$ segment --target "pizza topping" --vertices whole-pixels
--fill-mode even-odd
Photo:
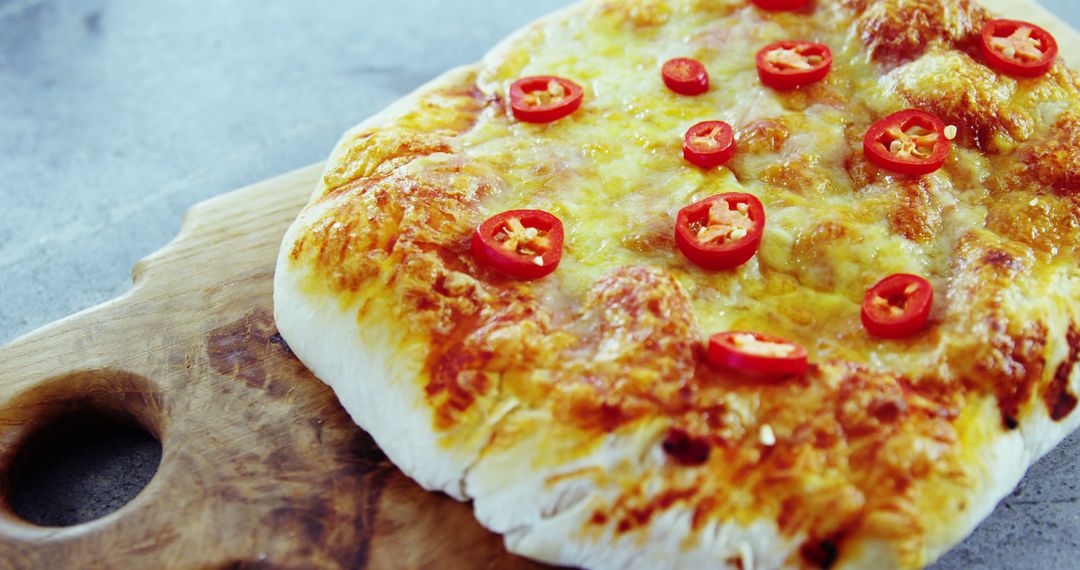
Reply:
[[[759,430],[759,440],[762,445],[768,447],[772,447],[778,442],[773,428],[768,424],[763,424]]]
[[[569,115],[580,107],[583,97],[583,90],[579,85],[565,78],[550,76],[533,76],[520,79],[512,84],[510,90],[510,100],[514,116],[519,120],[532,123],[545,123],[554,121]]]
[[[679,463],[685,465],[700,465],[705,463],[708,459],[711,447],[708,441],[703,438],[693,436],[681,428],[672,428],[667,435],[662,443],[662,449]]]
[[[1054,37],[1044,29],[1033,24],[1012,20],[997,19],[988,21],[983,27],[981,35],[981,46],[984,56],[992,67],[1011,75],[1023,77],[1038,77],[1046,73],[1053,64],[1058,52],[1058,46]]]
[[[530,279],[542,277],[554,271],[561,260],[563,241],[563,227],[561,221],[552,214],[539,210],[511,210],[491,217],[476,228],[472,238],[472,250],[477,259],[494,268],[515,277]]]
[[[707,358],[711,365],[759,375],[780,375],[803,374],[808,370],[807,352],[804,347],[781,338],[754,332],[724,332],[713,335],[709,340]]]
[[[807,4],[807,0],[752,0],[755,5],[762,9],[776,11],[791,11],[801,9]]]
[[[829,47],[823,44],[797,41],[785,41],[768,45],[759,51],[756,58],[759,77],[764,84],[778,90],[788,90],[819,81],[827,75],[832,65],[832,56]]]
[[[676,58],[668,61],[662,66],[662,77],[666,86],[675,93],[693,96],[708,92],[709,82],[708,74],[703,64],[692,58]]]
[[[895,113],[877,121],[868,130],[864,139],[864,153],[867,159],[878,166],[898,173],[912,175],[922,175],[932,173],[943,166],[951,147],[951,143],[945,132],[946,127],[942,121],[934,115],[920,110],[910,109]]]
[[[954,125],[947,125],[944,130],[943,133],[946,139],[950,141],[955,140],[958,134],[958,128]]]
[[[913,335],[924,327],[927,321],[933,300],[933,288],[925,278],[908,274],[895,274],[880,281],[868,290],[863,302],[861,316],[864,326],[870,334],[884,338],[901,338]]]
[[[676,217],[675,240],[680,250],[690,261],[703,268],[714,270],[734,268],[748,261],[759,248],[765,224],[764,207],[755,196],[743,193],[726,193],[712,196],[681,209]]]
[[[713,168],[725,163],[734,155],[735,149],[733,128],[728,123],[721,121],[705,121],[693,125],[684,135],[683,150],[684,158],[691,163],[702,168]]]

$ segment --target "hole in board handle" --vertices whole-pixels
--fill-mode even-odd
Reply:
[[[75,372],[51,379],[10,401],[0,409],[0,516],[12,517],[39,526],[55,527],[76,525],[100,518],[123,507],[136,497],[149,483],[159,468],[163,427],[162,400],[154,385],[141,376],[117,370],[92,370]]]

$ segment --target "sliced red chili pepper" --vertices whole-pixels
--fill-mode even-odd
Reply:
[[[583,99],[583,90],[579,85],[568,79],[552,76],[533,76],[519,79],[510,86],[510,100],[514,116],[519,120],[532,123],[545,123],[555,121],[572,113],[580,107]]]
[[[560,220],[550,213],[539,210],[510,210],[491,217],[476,228],[472,238],[472,250],[475,256],[486,264],[512,276],[527,279],[536,279],[552,273],[557,267],[561,259],[564,236],[563,226]]]
[[[902,174],[921,175],[932,173],[942,167],[952,146],[946,135],[944,123],[934,115],[920,110],[908,109],[890,115],[874,123],[868,130],[864,139],[864,153],[867,159],[879,166]]]
[[[721,121],[705,121],[693,125],[684,135],[683,150],[684,158],[691,163],[702,168],[713,168],[726,162],[734,155],[735,149],[733,128],[728,123]]]
[[[1038,77],[1046,73],[1052,67],[1059,50],[1056,40],[1047,30],[1030,23],[1014,20],[996,19],[987,22],[982,29],[981,38],[981,46],[984,56],[993,67],[1007,74],[1024,77]]]
[[[710,84],[707,71],[703,64],[692,58],[676,58],[665,62],[662,68],[662,77],[665,84],[668,88],[678,94],[694,96],[707,92]]]
[[[757,251],[760,245],[765,224],[765,212],[762,204],[754,195],[742,193],[726,193],[712,196],[683,208],[676,214],[675,241],[680,250],[690,261],[703,268],[713,270],[734,268],[748,261]]]
[[[799,344],[777,337],[754,332],[731,331],[715,334],[709,340],[707,359],[714,366],[729,368],[749,373],[763,375],[780,375],[803,374],[809,369],[806,349]]]
[[[776,11],[789,11],[801,9],[807,5],[807,0],[752,0],[755,5],[762,9]]]
[[[895,274],[883,279],[869,289],[864,298],[861,314],[862,321],[867,331],[875,336],[892,339],[910,336],[922,329],[926,323],[933,303],[933,287],[924,277],[908,274]]]
[[[827,75],[832,65],[832,54],[828,46],[824,44],[798,41],[784,41],[771,44],[760,50],[755,58],[760,79],[766,85],[778,90],[788,90],[819,81]]]

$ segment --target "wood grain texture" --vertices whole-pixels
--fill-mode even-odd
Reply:
[[[322,168],[314,166],[200,204],[188,214],[178,239],[135,267],[135,287],[125,296],[37,331],[0,350],[0,480],[9,480],[14,456],[28,435],[57,418],[87,409],[132,418],[157,436],[164,446],[160,470],[141,495],[117,512],[91,523],[65,528],[40,528],[18,520],[5,503],[0,505],[0,568],[334,568],[526,568],[531,564],[506,554],[499,539],[475,524],[468,506],[423,490],[400,474],[339,406],[331,391],[303,368],[277,334],[271,314],[272,272],[281,235],[307,199]]]
[[[507,554],[498,538],[476,525],[468,506],[423,490],[400,474],[339,406],[331,391],[302,367],[276,332],[271,313],[272,274],[280,238],[315,186],[322,166],[316,165],[201,203],[190,212],[177,239],[134,267],[134,288],[123,297],[47,326],[0,349],[0,568],[532,568],[536,565]],[[63,528],[40,528],[17,519],[3,499],[20,446],[36,430],[62,416],[86,410],[114,414],[138,422],[162,440],[163,456],[159,472],[141,494],[117,512],[87,524]],[[1062,55],[1074,65],[1080,64],[1080,35],[1028,0],[990,0],[986,3],[1002,14],[1032,20],[1054,31],[1062,45]]]

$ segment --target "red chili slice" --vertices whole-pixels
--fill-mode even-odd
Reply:
[[[514,116],[519,120],[532,123],[545,123],[554,121],[571,114],[580,107],[583,97],[583,90],[579,85],[565,78],[550,76],[533,76],[519,79],[510,86],[510,100]]]
[[[715,334],[709,339],[707,358],[711,365],[762,375],[781,375],[804,374],[808,369],[807,350],[799,344],[777,337],[754,332],[731,331]]]
[[[930,312],[933,300],[933,288],[927,280],[919,276],[907,274],[895,274],[883,279],[869,289],[863,301],[861,314],[862,322],[869,333],[878,337],[894,339],[913,335],[925,326]]]
[[[755,5],[762,9],[776,11],[789,11],[801,9],[806,6],[808,0],[752,0]]]
[[[525,279],[536,279],[552,273],[557,267],[561,259],[564,236],[563,226],[560,220],[552,214],[539,210],[510,210],[491,217],[476,228],[472,238],[472,250],[475,256],[488,265],[512,276]]]
[[[763,205],[755,196],[743,193],[725,193],[712,196],[682,208],[677,214],[675,230],[675,241],[680,250],[690,261],[703,268],[713,270],[734,268],[748,261],[757,251],[760,245],[765,224],[765,214]]]
[[[1046,30],[1033,24],[1021,21],[1000,19],[987,21],[982,30],[981,37],[981,46],[984,56],[992,66],[1007,74],[1024,77],[1038,77],[1046,73],[1052,66],[1058,53],[1058,45],[1054,37]]]
[[[951,143],[946,136],[944,123],[936,116],[920,110],[910,109],[895,113],[877,121],[868,130],[864,139],[864,153],[867,159],[879,166],[902,174],[921,175],[932,173],[942,167],[951,149]]]
[[[731,125],[722,121],[705,121],[693,125],[684,135],[683,150],[684,158],[691,163],[702,168],[713,168],[726,162],[733,156],[735,151],[734,134]]]
[[[676,58],[668,61],[662,66],[662,77],[665,84],[669,89],[679,94],[693,96],[708,92],[709,80],[707,71],[703,64],[692,58]]]
[[[828,46],[824,44],[798,41],[784,41],[771,44],[760,50],[755,58],[760,79],[766,85],[778,90],[788,90],[819,81],[827,75],[832,65],[832,54]]]

